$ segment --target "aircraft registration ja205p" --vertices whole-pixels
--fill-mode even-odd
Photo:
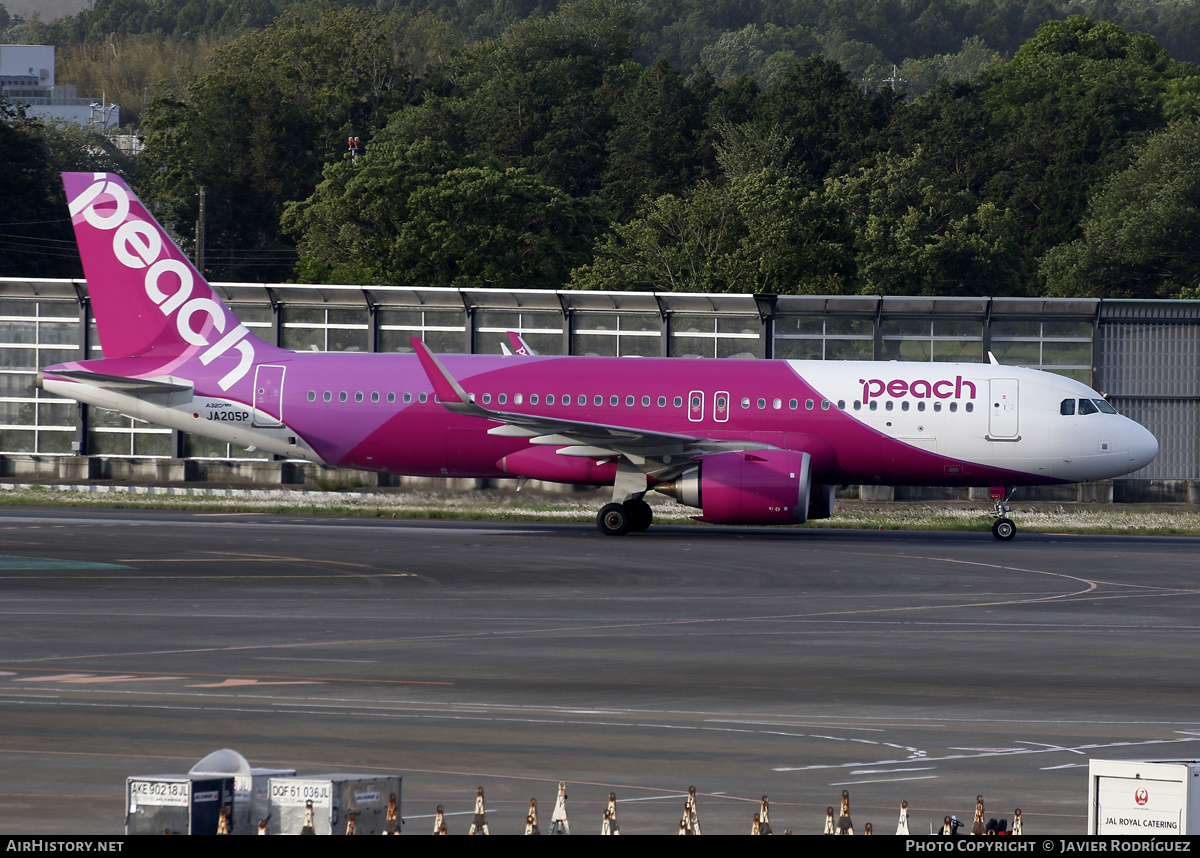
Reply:
[[[412,354],[292,352],[264,343],[242,325],[117,175],[71,172],[63,179],[104,357],[47,367],[38,376],[41,389],[144,421],[295,459],[395,475],[524,479],[613,486],[612,501],[598,512],[598,528],[611,536],[648,528],[653,516],[643,496],[652,489],[698,509],[701,521],[734,524],[795,524],[832,515],[837,484],[1017,487],[1105,479],[1138,470],[1156,458],[1158,443],[1148,430],[1117,413],[1098,392],[1076,381],[1036,370],[993,364],[451,355],[435,356],[415,337]],[[998,539],[1011,539],[1016,530],[1000,500],[993,532]]]

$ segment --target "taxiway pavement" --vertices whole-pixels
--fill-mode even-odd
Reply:
[[[492,833],[521,833],[530,796],[537,797],[546,828],[558,780],[567,780],[572,833],[598,833],[609,792],[616,792],[622,834],[675,833],[688,785],[696,785],[705,833],[748,833],[761,796],[770,795],[773,829],[819,834],[827,808],[849,789],[853,822],[891,834],[903,799],[915,834],[950,812],[968,820],[981,793],[990,819],[1022,807],[1027,833],[1084,833],[1089,757],[1187,759],[1200,755],[1198,539],[1025,534],[1004,545],[987,533],[933,533],[656,526],[645,534],[608,539],[586,524],[400,521],[283,515],[5,508],[0,523],[0,832],[117,834],[123,830],[125,777],[185,770],[213,749],[233,747],[255,764],[319,772],[397,772],[404,776],[405,833],[428,834],[436,805],[444,804],[452,835],[467,832],[477,785],[485,787]]]

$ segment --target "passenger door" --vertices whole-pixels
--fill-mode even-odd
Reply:
[[[1014,379],[999,378],[990,380],[989,388],[990,394],[990,410],[988,440],[1016,440],[1019,436],[1018,380]]]

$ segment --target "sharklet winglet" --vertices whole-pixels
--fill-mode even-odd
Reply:
[[[492,412],[475,404],[458,382],[432,353],[427,346],[420,338],[411,337],[410,341],[433,388],[438,402],[451,412],[473,416],[486,417],[492,416]]]
[[[469,401],[466,393],[440,362],[432,353],[420,338],[411,337],[410,342],[420,361],[422,366],[434,389],[435,393],[443,404],[465,403]]]

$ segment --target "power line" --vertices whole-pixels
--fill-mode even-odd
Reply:
[[[39,243],[71,247],[76,247],[76,242],[63,239],[44,238],[36,236],[27,236],[15,233],[0,233],[0,239],[10,239],[24,242]]]
[[[0,223],[0,227],[23,226],[28,225],[51,224],[55,223],[64,224],[70,223],[69,219],[63,218],[55,218],[57,219],[29,221],[23,221],[4,223]]]

